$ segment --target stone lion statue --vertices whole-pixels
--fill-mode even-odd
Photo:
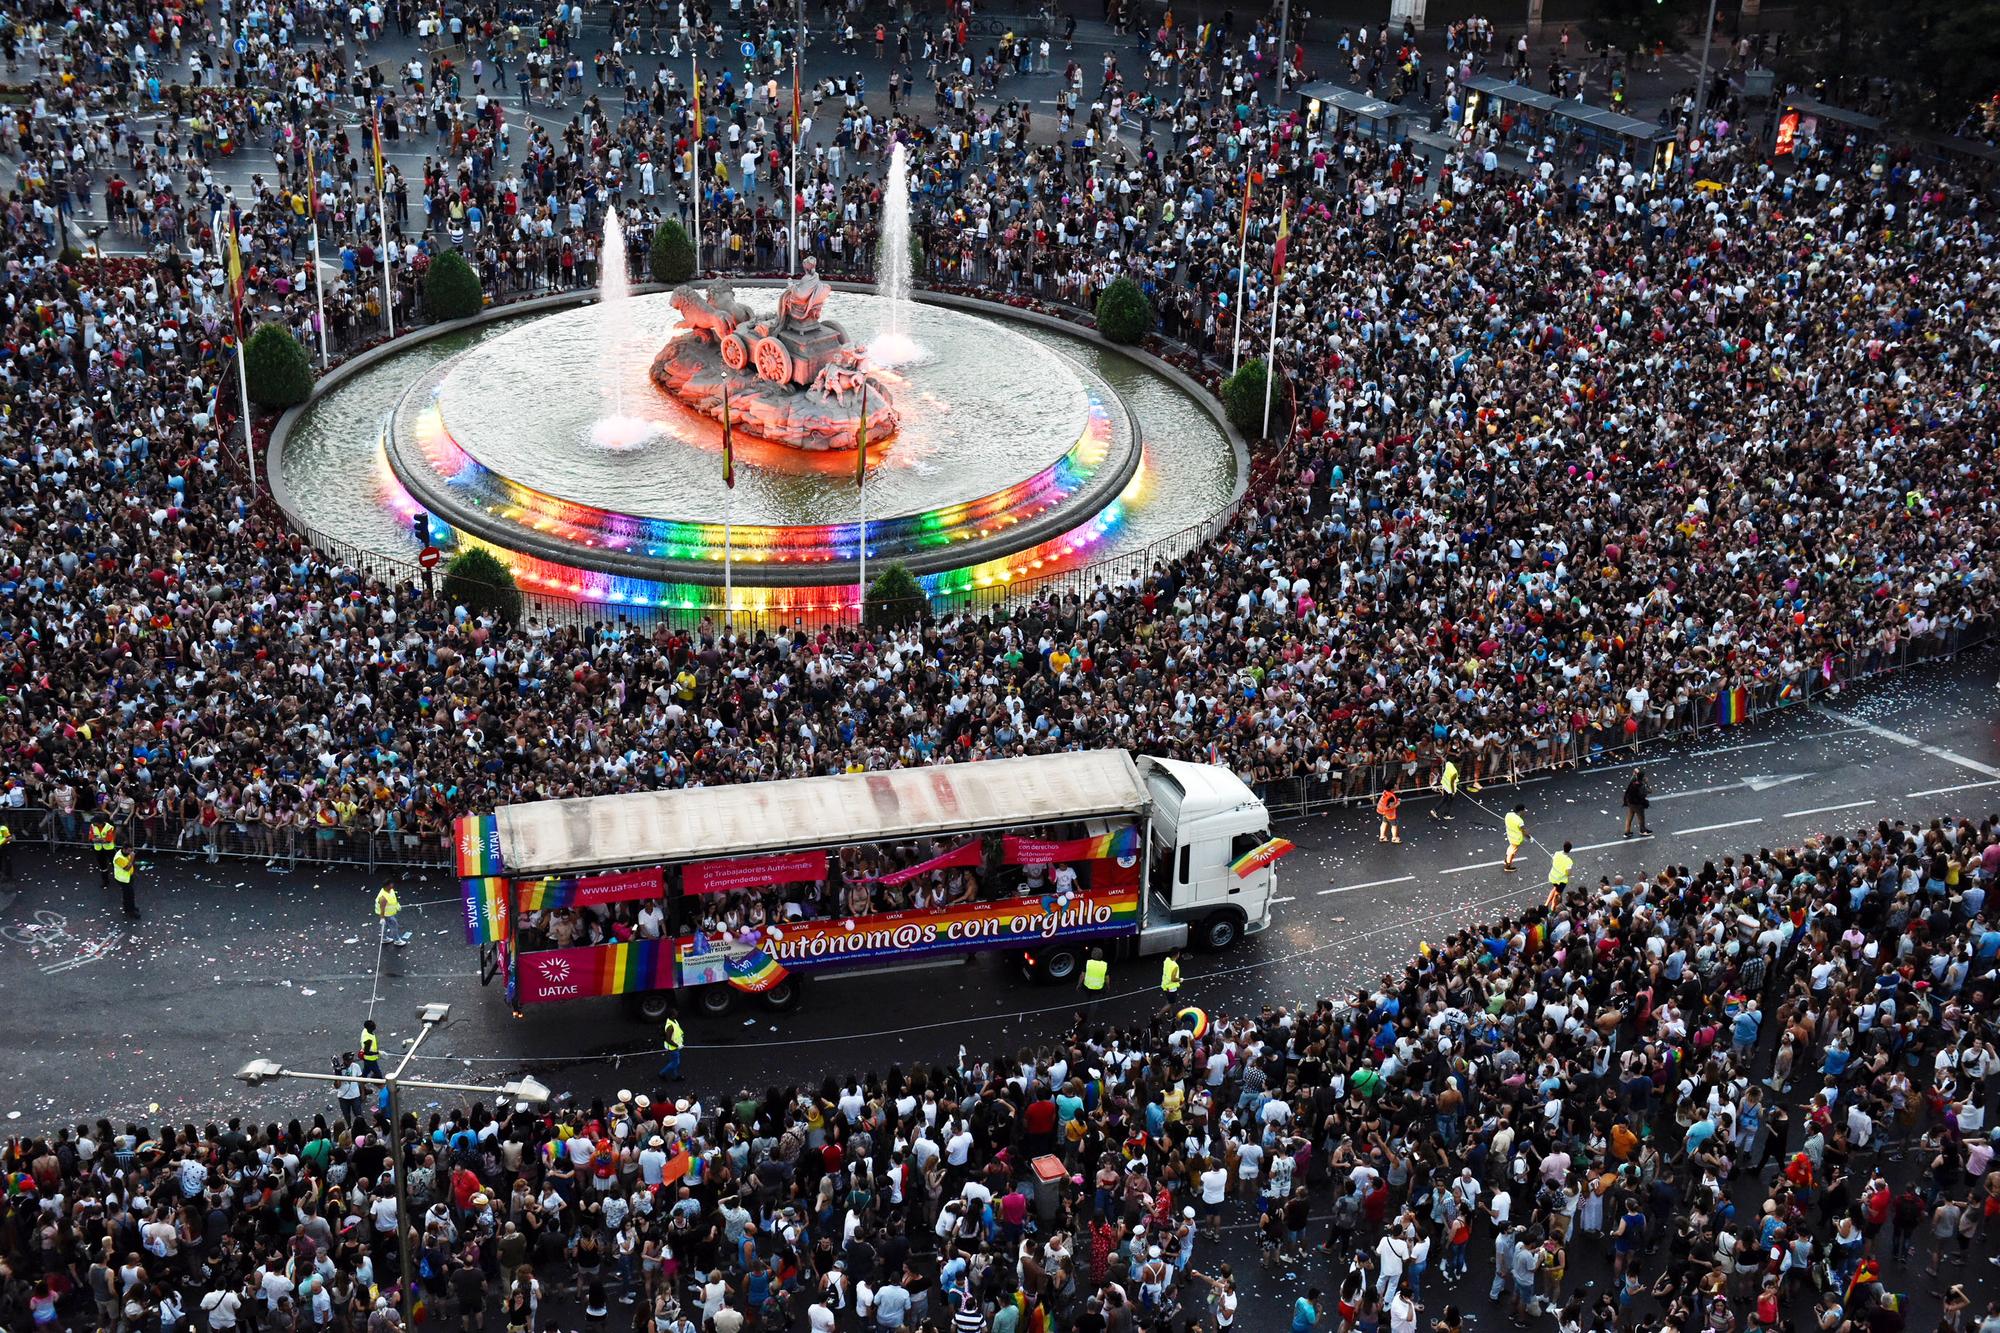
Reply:
[[[750,321],[753,317],[750,309],[736,299],[731,284],[722,280],[713,280],[706,284],[706,290],[694,283],[684,284],[674,289],[669,298],[672,305],[681,316],[684,326],[718,344],[740,324]]]

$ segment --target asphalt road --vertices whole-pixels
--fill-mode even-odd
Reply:
[[[0,1033],[0,1058],[14,1073],[0,1099],[0,1116],[42,1124],[86,1114],[204,1119],[246,1105],[279,1114],[331,1105],[314,1084],[271,1085],[249,1096],[229,1076],[253,1054],[317,1072],[355,1042],[363,1018],[376,1018],[392,1053],[413,1030],[417,1005],[443,1000],[454,1012],[416,1062],[427,1077],[487,1084],[527,1070],[580,1099],[648,1081],[657,1034],[613,999],[534,1007],[515,1019],[495,988],[483,988],[459,925],[455,885],[439,875],[402,884],[413,944],[379,959],[370,881],[348,870],[270,874],[260,863],[160,863],[141,874],[143,920],[128,926],[81,856],[22,849],[19,882],[0,895],[0,977],[14,1018]],[[1629,763],[1486,790],[1450,824],[1429,821],[1423,801],[1406,803],[1404,845],[1379,845],[1368,812],[1352,809],[1280,824],[1301,850],[1286,861],[1273,927],[1231,954],[1193,961],[1186,998],[1219,1009],[1312,999],[1373,980],[1421,941],[1541,897],[1548,847],[1574,842],[1578,876],[1633,875],[1892,817],[1913,820],[2000,808],[2000,729],[1991,655],[1910,673],[1837,701],[1649,755],[1654,838],[1622,840],[1618,805]],[[775,1016],[752,1004],[722,1019],[693,1019],[687,1067],[695,1087],[724,1092],[953,1055],[961,1042],[988,1049],[1036,1041],[1061,1028],[1078,996],[1032,984],[991,955],[967,964],[815,980],[799,1012]],[[1105,1012],[1137,1017],[1154,1005],[1157,964],[1143,960],[1116,964]],[[1535,839],[1518,876],[1501,874],[1499,812],[1519,798]]]

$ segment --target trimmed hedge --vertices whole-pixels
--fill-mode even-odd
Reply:
[[[484,308],[484,294],[479,278],[464,258],[455,251],[446,249],[433,258],[424,276],[423,297],[427,314],[434,320],[458,320],[477,314]]]
[[[679,284],[691,280],[695,275],[696,257],[693,245],[686,231],[677,221],[664,220],[655,228],[650,253],[650,269],[654,281],[665,284]]]
[[[1154,327],[1154,313],[1150,303],[1136,281],[1128,277],[1119,277],[1109,284],[1099,296],[1096,306],[1096,315],[1099,332],[1113,342],[1130,345],[1140,343]]]
[[[284,409],[304,402],[310,396],[315,380],[310,354],[287,327],[273,323],[264,323],[253,332],[244,350],[249,398],[258,406],[271,409]]]
[[[1267,365],[1261,357],[1242,363],[1236,372],[1225,379],[1221,386],[1221,399],[1229,419],[1244,435],[1254,438],[1262,434]],[[1274,421],[1280,416],[1283,405],[1273,397],[1272,411]]]
[[[522,596],[510,571],[487,550],[472,547],[453,557],[446,569],[441,590],[445,599],[452,606],[463,606],[475,615],[488,614],[508,624],[518,622],[522,608]]]
[[[901,626],[923,619],[930,610],[929,599],[918,581],[904,563],[895,560],[881,571],[869,588],[866,599],[867,623],[877,626]]]

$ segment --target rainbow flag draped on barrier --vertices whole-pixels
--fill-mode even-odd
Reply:
[[[1232,864],[1232,872],[1239,878],[1246,878],[1257,870],[1269,866],[1296,849],[1295,843],[1281,837],[1274,837],[1245,853]]]
[[[467,944],[478,946],[499,942],[507,936],[507,918],[506,897],[508,881],[504,877],[491,876],[465,879],[461,881],[464,898]]]
[[[784,981],[789,974],[786,968],[775,960],[767,951],[760,947],[741,957],[728,959],[725,963],[725,975],[731,987],[748,992],[757,993],[768,991]]]
[[[1730,726],[1739,725],[1747,721],[1750,713],[1750,694],[1747,688],[1739,686],[1719,693],[1716,698],[1715,721],[1718,726]]]

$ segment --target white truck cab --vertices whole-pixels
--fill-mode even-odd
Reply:
[[[1137,762],[1151,799],[1148,840],[1150,849],[1146,883],[1150,909],[1165,908],[1165,919],[1186,925],[1193,944],[1203,949],[1222,950],[1269,926],[1271,901],[1276,892],[1276,866],[1262,868],[1240,878],[1231,869],[1237,859],[1270,839],[1270,812],[1242,779],[1225,767],[1142,755]]]

